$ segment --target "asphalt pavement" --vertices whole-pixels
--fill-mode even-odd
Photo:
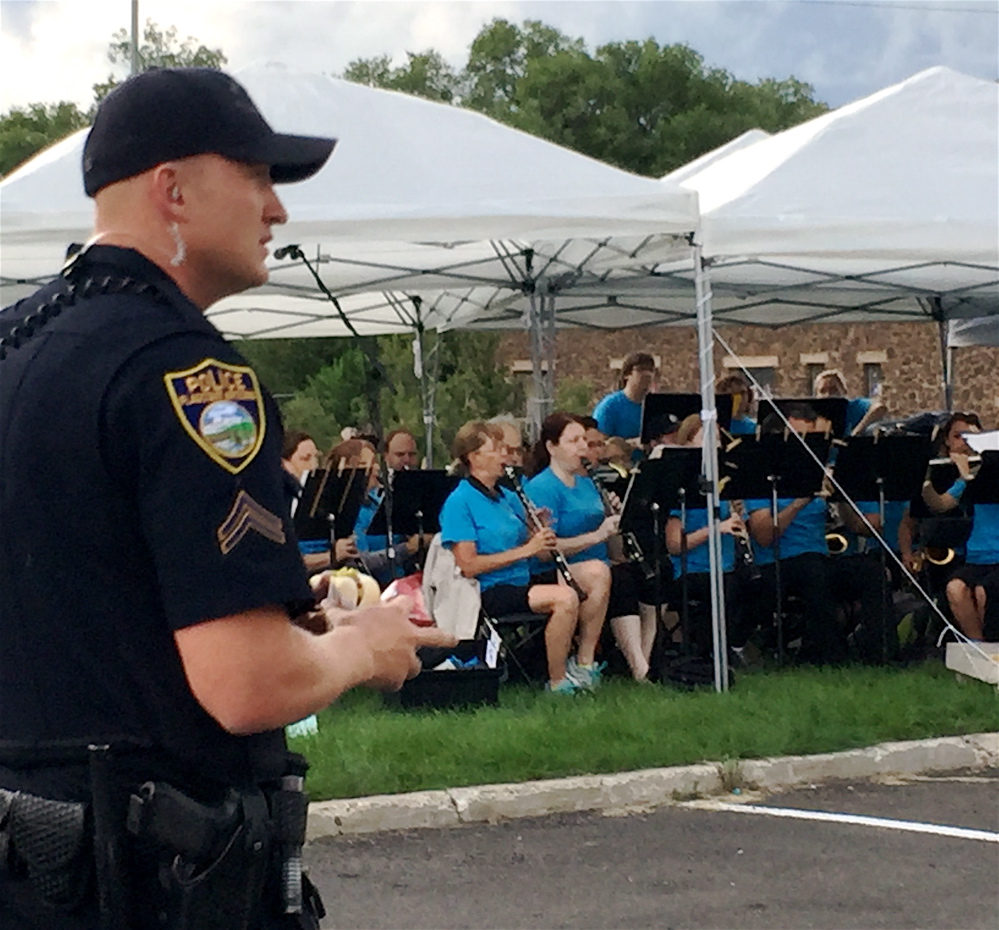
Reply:
[[[642,812],[572,813],[486,824],[323,838],[309,844],[306,861],[330,908],[323,928],[698,928],[942,928],[996,930],[999,919],[999,770],[989,769],[930,776],[851,781],[774,793],[721,794]],[[796,818],[849,814],[859,822]]]

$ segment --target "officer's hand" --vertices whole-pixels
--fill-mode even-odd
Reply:
[[[353,627],[364,635],[374,660],[372,674],[363,684],[380,690],[391,691],[398,690],[406,680],[419,674],[421,666],[415,650],[424,646],[454,647],[458,641],[454,635],[433,627],[418,627],[408,620],[413,604],[409,597],[398,597],[367,608],[351,611],[338,620],[338,625]]]

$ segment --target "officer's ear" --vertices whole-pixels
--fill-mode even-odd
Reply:
[[[152,176],[151,180],[154,199],[158,208],[170,222],[180,219],[185,204],[184,187],[180,173],[175,165],[171,163],[164,163],[152,169]]]

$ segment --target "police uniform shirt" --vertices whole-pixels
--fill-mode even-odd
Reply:
[[[468,478],[462,480],[446,499],[440,514],[441,542],[450,549],[457,542],[474,542],[477,554],[486,555],[504,552],[522,545],[528,538],[526,518],[523,507],[513,491],[500,486],[490,490],[474,479]],[[527,586],[530,582],[530,559],[520,559],[511,564],[477,576],[481,591],[500,584],[519,586]]]
[[[780,554],[782,561],[806,553],[817,553],[828,556],[828,545],[825,538],[826,526],[826,501],[817,497],[811,500],[794,518],[780,537]],[[774,548],[761,546],[753,540],[754,559],[760,567],[775,562]],[[771,519],[771,501],[764,499],[745,500],[745,507],[747,515],[759,510],[765,510]],[[792,498],[777,499],[778,513],[793,502]]]
[[[283,732],[239,738],[224,731],[191,694],[173,637],[175,630],[266,605],[287,605],[293,614],[313,601],[290,522],[280,462],[281,428],[277,408],[246,363],[160,269],[132,250],[96,245],[81,257],[81,276],[132,281],[131,291],[79,299],[0,363],[0,703],[0,741],[132,741],[148,745],[184,772],[214,784],[239,784],[255,777],[258,762],[283,748]],[[14,318],[66,284],[61,279],[0,316]],[[135,294],[135,282],[153,285],[154,294]]]
[[[708,542],[706,539],[703,544],[689,549],[686,556],[687,574],[710,573],[710,559]],[[722,553],[722,572],[731,572],[735,567],[735,541],[731,534],[725,533],[721,535]],[[688,536],[708,525],[706,508],[694,508],[686,510],[686,532]],[[719,507],[719,520],[725,520],[732,516],[729,501],[721,501]],[[670,558],[674,568],[675,577],[681,576],[681,556],[671,554]],[[678,508],[670,512],[670,517],[681,518],[681,512]]]
[[[551,513],[551,526],[558,537],[565,539],[576,537],[597,529],[605,518],[602,499],[593,481],[587,476],[576,475],[573,488],[568,486],[548,467],[525,483],[525,490],[531,500],[540,508],[547,508]],[[593,559],[609,562],[607,542],[602,542],[591,546],[566,558],[570,564]],[[536,572],[550,567],[550,563],[539,563]]]

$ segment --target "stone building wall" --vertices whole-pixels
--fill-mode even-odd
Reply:
[[[825,367],[842,369],[853,397],[865,393],[865,363],[880,365],[883,398],[892,416],[904,416],[922,410],[943,409],[942,360],[937,327],[921,323],[871,324],[812,324],[773,329],[749,326],[724,326],[718,331],[737,355],[757,365],[773,363],[773,390],[776,396],[804,396],[810,393],[810,375]],[[631,351],[646,351],[661,358],[660,390],[691,392],[698,390],[696,328],[650,327],[617,331],[566,329],[558,331],[556,370],[559,379],[588,380],[593,386],[591,402],[618,386],[618,371],[610,366]],[[999,426],[999,348],[971,347],[954,350],[954,382],[953,409],[978,410],[988,428]],[[506,335],[499,351],[502,361],[523,372],[530,355],[526,333]],[[724,373],[727,353],[716,342],[714,360],[716,374]]]

